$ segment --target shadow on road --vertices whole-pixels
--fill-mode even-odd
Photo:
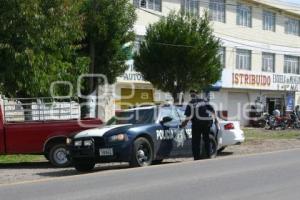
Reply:
[[[72,167],[73,168],[68,168],[62,169],[58,171],[43,172],[37,173],[37,175],[47,177],[57,177],[70,176],[74,175],[83,174],[83,173],[78,172]],[[95,169],[88,173],[94,173],[105,172],[115,170],[127,169],[130,168],[129,164],[127,163],[121,163],[119,164],[103,164],[106,166],[104,166],[100,164],[96,165]],[[180,161],[166,161],[159,164],[153,164],[156,165],[165,165],[169,164],[180,163]]]
[[[20,163],[0,163],[0,169],[38,169],[53,168],[53,166],[48,162],[22,162]]]
[[[222,152],[218,153],[218,156],[224,157],[225,156],[229,156],[235,154],[232,152]]]
[[[15,163],[1,164],[0,162],[0,169],[5,169],[22,170],[22,169],[31,171],[33,169],[32,173],[38,176],[45,177],[59,177],[72,176],[82,174],[82,173],[76,171],[73,166],[66,168],[56,168],[52,166],[49,162],[44,161],[40,162],[31,162]],[[108,164],[97,164],[94,170],[89,173],[109,172],[107,171],[126,169],[131,167],[126,163],[110,163]],[[167,159],[162,162],[163,163],[152,164],[155,165],[166,165],[180,163],[184,162],[188,160],[192,160],[191,156],[188,158]],[[233,152],[222,152],[217,155],[220,157],[229,156],[233,154]]]
[[[70,176],[75,175],[84,174],[77,171],[72,167],[71,168],[67,168],[59,170],[54,171],[44,172],[37,173],[37,175],[47,177],[59,177]],[[96,166],[93,171],[89,172],[90,173],[103,172],[107,172],[107,171],[124,169],[129,168],[129,165],[127,164],[120,164],[116,165],[104,166],[98,165]]]

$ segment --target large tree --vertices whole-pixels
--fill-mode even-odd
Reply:
[[[135,66],[136,70],[142,73],[145,80],[149,81],[157,88],[172,94],[174,101],[178,101],[178,93],[186,91],[191,88],[198,89],[202,89],[219,80],[222,70],[218,54],[220,46],[220,42],[212,33],[207,13],[202,17],[197,17],[190,15],[185,15],[181,13],[177,14],[173,12],[166,17],[162,18],[156,23],[148,27],[144,40],[141,42],[139,51],[134,55]]]
[[[49,95],[50,84],[54,81],[60,80],[69,81],[75,84],[79,74],[87,71],[89,62],[87,58],[82,57],[78,57],[76,52],[79,48],[78,43],[85,36],[82,27],[82,16],[78,15],[81,4],[81,0],[0,0],[0,71],[1,93],[13,97],[28,97]]]
[[[134,41],[134,35],[133,28],[136,18],[135,9],[129,0],[84,0],[84,5],[82,11],[85,18],[84,23],[84,29],[86,33],[86,36],[82,42],[84,48],[82,50],[83,55],[89,57],[91,62],[90,61],[89,74],[99,73],[107,76],[109,83],[115,82],[117,76],[119,76],[126,70],[125,62],[127,58],[127,52],[123,49],[124,45]],[[89,86],[89,92],[94,91],[97,85],[98,85],[97,80],[90,80]]]

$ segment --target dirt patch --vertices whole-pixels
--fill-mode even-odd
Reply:
[[[0,164],[0,185],[4,184],[27,181],[35,180],[54,177],[63,177],[70,176],[78,174],[72,167],[68,168],[53,168],[46,160],[44,161],[27,163],[9,164]],[[268,152],[297,148],[300,148],[300,139],[266,139],[262,140],[256,139],[246,141],[243,145],[240,145],[227,147],[219,156],[224,157],[234,155],[241,155],[257,153]],[[116,163],[112,164],[98,164],[96,167],[95,172],[99,172],[104,173],[107,171],[123,169],[124,168],[128,168],[128,164],[124,163]],[[192,160],[192,158],[179,158],[175,159],[170,159],[164,160],[163,164],[178,162],[183,162]]]
[[[232,152],[235,154],[250,154],[255,153],[268,152],[296,148],[300,148],[300,140],[298,139],[266,139],[262,140],[249,140],[244,143],[244,144],[236,146],[232,146],[228,147],[223,151],[225,152]]]

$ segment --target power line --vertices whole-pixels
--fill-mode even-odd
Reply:
[[[241,5],[243,5],[243,3],[239,4],[228,3],[224,3],[212,2],[204,0],[191,0],[194,2],[204,3],[208,5],[212,4],[219,5],[224,5],[228,6],[237,7]],[[269,6],[274,8],[277,9],[289,11],[300,11],[300,7],[296,9],[288,8],[279,8],[273,5],[269,4],[266,3],[268,2],[261,2],[261,4]],[[252,3],[249,3],[252,8],[261,8],[261,7],[253,5]],[[258,2],[253,2],[256,3]],[[298,13],[293,13],[296,14]]]
[[[268,48],[258,47],[253,45],[247,44],[241,43],[243,42],[238,42],[234,40],[226,39],[227,38],[216,37],[219,39],[225,41],[231,42],[243,46],[240,48],[251,47],[256,49],[260,49],[263,52],[278,52],[278,50],[273,50]],[[176,47],[191,48],[196,48],[195,46],[178,44],[173,44],[161,42],[154,42],[159,45],[170,46]],[[281,50],[280,52],[284,52],[282,53],[276,53],[276,54],[280,55],[293,54],[294,56],[295,52],[296,51],[285,51]],[[230,35],[222,34],[224,33],[214,32],[221,35],[224,35],[228,36]],[[247,40],[246,41],[254,42],[256,41]],[[238,38],[236,39],[240,39],[242,40],[244,39]],[[141,43],[141,41],[138,41],[138,43]],[[300,51],[299,53],[295,53],[300,55]],[[283,47],[287,47],[285,46],[280,46]],[[281,45],[277,45],[275,46],[279,46]],[[263,42],[262,44],[264,44]]]
[[[254,50],[250,50],[252,55],[262,55],[262,53],[269,53],[271,52],[264,51],[260,51],[262,52]],[[239,48],[236,48],[229,50],[226,48],[226,52],[229,52],[227,51],[231,52],[236,53]],[[289,56],[291,55],[279,53],[272,53],[270,54],[281,55],[285,56]],[[300,52],[298,56],[294,56],[296,57],[300,57]],[[243,49],[246,50],[248,49]],[[242,49],[241,47],[240,49]]]
[[[203,7],[204,4],[207,8],[209,10],[210,5],[222,5],[227,6],[236,7],[236,8],[241,5],[245,5],[245,4],[241,3],[239,6],[239,4],[225,3],[217,3],[219,2],[211,3],[210,1],[202,0],[192,0],[199,3],[198,8],[199,10],[199,7]],[[261,4],[272,7],[274,9],[286,11],[289,11],[295,15],[300,15],[300,6],[299,9],[297,9],[281,8],[274,6],[270,5],[262,2]],[[251,13],[254,14],[261,14],[263,13],[256,10],[252,10]],[[260,6],[256,6],[250,3],[249,7],[250,6],[252,8],[261,8]],[[164,7],[170,10],[174,10],[174,9],[164,5],[163,7]],[[279,15],[275,16],[278,18],[279,17],[285,18],[285,16],[277,16]],[[294,11],[296,12],[291,12]],[[299,13],[295,13],[298,12],[299,12]],[[276,12],[275,10],[274,12]],[[226,11],[226,8],[225,9]]]
[[[148,13],[154,15],[158,17],[164,17],[164,15],[162,14],[160,14],[153,12],[150,10],[146,8],[138,7],[135,8]]]
[[[222,33],[216,31],[212,31],[215,33],[226,36],[231,37],[233,37],[237,39],[246,41],[251,42],[258,43],[266,45],[272,45],[281,47],[296,48],[300,48],[299,46],[294,46],[290,47],[292,46],[277,45],[272,44],[268,43],[259,42],[251,40],[241,38],[233,36],[228,34]],[[240,43],[238,42],[231,40],[231,42]],[[224,39],[225,41],[225,39],[226,38],[221,38],[219,39]],[[251,46],[256,48],[258,47],[255,46]],[[227,40],[228,40],[230,39],[226,39]],[[250,36],[249,34],[248,36]],[[251,36],[253,36],[252,34]]]
[[[256,50],[251,50],[252,54],[262,55],[261,54],[261,52],[265,52],[267,53],[272,52],[276,52],[276,50],[274,50],[263,48],[253,46],[249,45],[246,45],[242,43],[240,43],[234,42],[241,45],[243,45],[243,47],[232,47],[236,49],[230,50],[232,51],[236,51],[238,48],[247,50],[245,46],[256,48],[261,50],[262,51]],[[173,44],[161,42],[153,42],[158,45],[167,46],[183,48],[197,48],[196,46],[186,45],[177,44]],[[295,53],[296,52],[288,51],[280,51],[285,53],[275,53],[273,54],[280,55],[287,55],[292,54],[296,56]],[[297,53],[297,57],[299,57],[300,55],[300,51],[298,55]],[[226,51],[231,51],[227,49],[228,47],[226,49]],[[139,43],[141,43],[140,41]]]
[[[231,30],[247,28],[256,28],[264,26],[262,25],[257,25],[259,26],[245,27],[241,26],[233,27],[228,27],[221,30]],[[142,10],[150,13],[157,16],[161,17],[164,15],[158,15],[152,12],[147,11],[147,9],[140,9]],[[246,40],[248,39],[236,38],[239,39],[253,42],[257,42],[256,41]],[[267,43],[261,43],[264,44],[271,45],[273,44]],[[287,46],[281,45],[275,45],[278,46],[286,47]],[[293,46],[293,48],[299,48],[299,46]],[[207,1],[200,0],[202,2],[206,2]],[[233,37],[234,36],[228,35],[227,36]],[[226,35],[226,34],[221,33],[224,35]],[[247,35],[250,36],[254,36],[252,35]],[[199,0],[195,0],[195,1],[199,1]],[[171,10],[171,9],[167,7],[167,8]],[[246,35],[248,34],[244,33],[242,34],[246,34]]]
[[[183,45],[171,44],[159,42],[155,42],[156,44],[168,46],[178,47],[189,48],[197,48],[195,46]]]

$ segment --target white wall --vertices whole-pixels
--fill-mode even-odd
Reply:
[[[284,27],[286,16],[292,16],[289,13],[263,4],[260,4],[255,1],[231,0],[227,0],[226,13],[226,23],[212,21],[212,25],[214,30],[214,34],[221,39],[226,49],[226,68],[235,69],[235,61],[236,59],[235,48],[242,48],[252,50],[252,71],[260,72],[262,67],[261,54],[263,52],[270,52],[276,54],[275,67],[275,73],[283,73],[284,63],[284,54],[291,55],[296,55],[300,56],[300,37],[298,36],[285,34]],[[144,27],[144,29],[149,25],[159,20],[160,17],[165,16],[171,11],[174,10],[179,11],[181,7],[181,0],[162,0],[162,12],[141,9],[137,9],[138,19],[136,23],[136,27]],[[244,27],[236,25],[236,5],[240,2],[252,7],[252,27]],[[276,13],[276,32],[262,30],[262,16],[263,10],[268,10]],[[208,0],[199,0],[200,8],[200,15],[202,15],[204,11],[208,9]],[[273,2],[272,5],[278,7],[285,7]],[[295,15],[300,19],[300,15]],[[264,0],[263,2],[268,2],[268,0]]]

